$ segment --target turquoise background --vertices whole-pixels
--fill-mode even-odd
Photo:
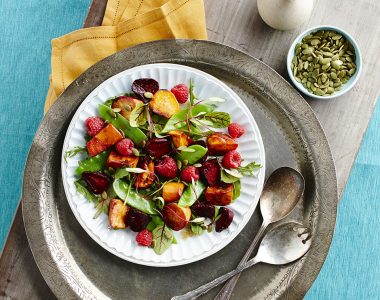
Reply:
[[[0,249],[2,249],[20,197],[21,181],[23,169],[28,150],[43,113],[43,106],[48,87],[50,68],[50,39],[80,28],[91,0],[44,1],[38,0],[20,1],[0,0],[0,77],[2,81],[0,88],[0,104],[2,108],[0,115],[0,153],[1,157],[0,174]],[[380,224],[380,201],[379,197],[380,187],[380,107],[378,104],[366,134],[339,207],[336,230],[330,252],[319,276],[305,299],[380,299],[380,237],[378,228]]]

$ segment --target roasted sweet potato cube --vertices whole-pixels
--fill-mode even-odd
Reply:
[[[205,192],[205,197],[207,201],[214,205],[223,206],[228,205],[232,202],[233,198],[233,184],[227,184],[223,186],[208,186]]]
[[[235,150],[238,146],[237,142],[234,140],[229,136],[223,133],[216,132],[211,134],[207,137],[207,145],[210,155],[224,155],[228,152],[232,150]]]
[[[154,168],[154,164],[152,160],[146,157],[144,157],[139,164],[139,167],[148,171],[149,172],[139,173],[137,176],[135,184],[136,188],[143,188],[141,189],[147,188],[153,184],[155,179]]]
[[[137,156],[132,155],[126,156],[121,155],[114,151],[111,151],[108,157],[107,162],[107,166],[110,167],[114,168],[129,167],[134,168],[136,167],[138,163],[139,157]]]
[[[87,144],[87,148],[90,155],[90,156],[94,156],[102,152],[118,142],[120,140],[123,138],[122,134],[111,124],[109,124],[104,128],[90,140]]]
[[[127,227],[125,220],[127,214],[129,209],[129,206],[125,205],[122,200],[116,199],[111,199],[109,205],[109,224],[111,228],[116,229],[123,229]]]
[[[121,96],[119,97],[113,101],[112,106],[112,108],[117,108],[121,109],[120,114],[129,120],[130,115],[131,111],[135,108],[137,104],[142,103],[144,103],[142,101],[132,97],[126,96]]]
[[[191,142],[192,141],[190,137],[187,135],[181,130],[174,130],[168,132],[172,139],[172,141],[175,147],[178,148],[182,146],[188,146]]]
[[[176,113],[180,111],[180,108],[175,96],[171,91],[165,90],[158,90],[154,95],[152,99],[149,103],[149,107],[153,112],[166,118],[169,118]]]
[[[179,200],[184,190],[184,184],[180,182],[169,182],[164,185],[162,192],[162,196],[166,203],[167,202],[173,202]]]

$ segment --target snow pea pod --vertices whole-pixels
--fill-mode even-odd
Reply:
[[[75,175],[80,175],[84,172],[95,172],[104,169],[110,151],[106,150],[93,157],[90,157],[83,161],[79,161],[79,165],[75,171]]]
[[[206,188],[204,184],[199,180],[197,181],[196,181],[194,186],[192,185],[188,186],[182,195],[178,203],[179,207],[188,207],[194,204],[195,202],[201,195],[205,189]]]
[[[186,160],[188,163],[189,164],[193,164],[195,163],[204,156],[207,152],[207,148],[204,147],[200,145],[192,145],[187,147],[187,149],[192,150],[194,151],[189,152],[191,151],[180,151],[180,152],[177,156],[178,159],[182,161],[182,162]]]
[[[140,143],[147,139],[147,137],[144,133],[143,131],[136,127],[132,127],[127,119],[118,113],[116,113],[109,107],[105,105],[101,104],[100,103],[98,107],[99,110],[99,114],[102,118],[110,123],[120,130],[124,133],[126,137],[130,138],[136,144],[142,144]]]
[[[114,191],[118,197],[124,201],[128,205],[146,213],[151,215],[155,215],[157,214],[156,207],[153,201],[144,199],[134,191],[130,190],[128,195],[128,191],[129,185],[124,181],[119,179],[115,179],[113,183],[113,187]]]

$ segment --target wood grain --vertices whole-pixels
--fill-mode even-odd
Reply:
[[[287,50],[294,38],[301,32],[310,27],[321,24],[331,24],[342,28],[350,32],[357,41],[362,50],[364,66],[361,77],[354,89],[344,96],[334,100],[308,100],[321,122],[330,143],[337,170],[338,187],[340,195],[346,183],[379,94],[380,72],[379,74],[380,61],[377,57],[377,53],[380,48],[380,28],[377,20],[380,13],[380,2],[373,0],[337,0],[333,2],[326,0],[316,1],[314,10],[309,22],[296,30],[284,32],[274,30],[265,25],[258,14],[256,1],[246,0],[205,0],[208,34],[210,40],[231,46],[258,58],[273,68],[287,79],[285,61]],[[44,281],[34,261],[28,245],[22,220],[21,211],[19,207],[0,260],[0,298],[9,299],[55,299],[53,295]],[[101,24],[107,0],[93,0],[83,27],[97,26]]]

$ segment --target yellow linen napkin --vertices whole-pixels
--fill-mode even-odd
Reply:
[[[125,48],[141,43],[155,40],[173,38],[207,39],[204,7],[203,0],[108,0],[105,15],[101,26],[81,29],[52,40],[52,67],[51,82],[45,104],[45,113],[64,89],[81,74],[92,65],[110,55]]]

